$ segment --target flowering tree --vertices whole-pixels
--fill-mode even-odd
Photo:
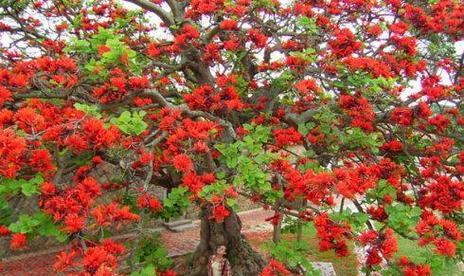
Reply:
[[[417,241],[419,245],[434,245],[436,255],[449,260],[462,260],[464,247],[462,241],[464,185],[463,53],[456,53],[455,44],[464,38],[464,5],[455,0],[404,1],[398,0],[306,0],[282,3],[276,0],[132,0],[128,1],[10,0],[0,8],[1,53],[0,84],[0,210],[0,235],[10,240],[11,250],[21,250],[35,236],[51,236],[72,246],[58,256],[54,269],[80,275],[115,275],[126,252],[135,252],[140,248],[129,248],[106,238],[106,233],[128,224],[142,230],[151,220],[178,217],[193,203],[201,207],[201,241],[193,257],[192,275],[204,275],[208,256],[217,245],[226,244],[234,275],[283,275],[291,272],[274,259],[267,265],[240,235],[241,223],[235,212],[239,193],[275,210],[271,222],[280,227],[284,215],[315,223],[321,250],[333,250],[342,257],[351,254],[346,244],[350,239],[366,249],[365,271],[377,270],[382,262],[407,275],[426,275],[432,273],[429,264],[415,264],[404,258],[397,262],[392,258],[397,249],[396,235]],[[32,214],[14,208],[23,201],[35,203],[39,211]],[[135,275],[149,271],[173,275],[160,264],[150,264]],[[167,199],[160,200],[152,194],[153,185],[168,189]],[[101,168],[111,168],[106,182],[96,176]],[[278,226],[274,238],[278,240]]]

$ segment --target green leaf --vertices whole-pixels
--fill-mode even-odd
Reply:
[[[74,106],[76,109],[84,112],[98,119],[102,118],[102,116],[100,112],[99,107],[95,105],[90,105],[78,103],[75,103]]]
[[[267,244],[267,246],[270,250],[271,256],[278,261],[284,263],[288,267],[296,270],[299,266],[303,266],[306,270],[306,276],[316,276],[321,275],[320,271],[316,270],[312,265],[307,258],[307,254],[309,250],[308,246],[305,242],[289,241],[283,240],[276,244],[272,243]]]
[[[379,180],[375,188],[369,190],[366,194],[367,198],[370,199],[381,199],[387,195],[389,195],[394,199],[396,199],[396,189],[392,186],[391,186],[387,180],[383,179]]]
[[[411,207],[405,204],[401,203],[396,204],[387,206],[385,209],[389,216],[388,221],[388,225],[395,230],[400,233],[407,234],[411,232],[414,233],[411,229],[415,226],[419,219],[421,214],[421,209],[417,207]]]
[[[23,194],[29,197],[33,195],[34,194],[40,194],[37,189],[37,187],[34,183],[28,182],[27,182],[21,186]]]
[[[298,27],[312,34],[317,34],[319,31],[319,29],[316,23],[316,18],[309,18],[305,16],[301,16],[297,18],[297,24],[296,22],[297,27]]]
[[[133,272],[129,275],[132,276],[156,276],[156,272],[155,268],[153,264],[150,264],[146,266],[139,271]]]
[[[18,221],[14,223],[10,224],[8,228],[13,232],[16,233],[29,233],[33,232],[34,228],[39,225],[40,225],[40,221],[37,219],[31,216],[27,215],[20,215]]]
[[[148,125],[148,124],[143,121],[143,118],[145,114],[145,112],[133,112],[132,115],[129,111],[125,111],[117,118],[112,118],[110,121],[111,123],[116,125],[122,131],[127,134],[132,135],[139,135],[147,129]]]
[[[163,211],[161,216],[166,219],[173,217],[177,217],[181,215],[190,205],[188,187],[178,187],[174,188],[168,193],[167,197],[163,201]]]

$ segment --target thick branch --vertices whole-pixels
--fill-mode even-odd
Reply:
[[[146,10],[150,11],[154,13],[168,26],[174,25],[175,23],[173,17],[164,10],[155,4],[149,1],[143,0],[126,0]]]

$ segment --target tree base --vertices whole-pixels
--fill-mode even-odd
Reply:
[[[216,248],[220,245],[225,245],[227,249],[227,253],[226,257],[229,261],[232,267],[232,275],[237,276],[242,276],[259,275],[265,265],[264,259],[257,253],[253,250],[241,233],[241,223],[239,218],[236,213],[232,212],[223,222],[218,224],[213,220],[208,219],[209,210],[203,209],[201,213],[201,241],[193,255],[192,264],[192,268],[189,274],[191,276],[206,276],[208,260],[211,255],[215,253]]]

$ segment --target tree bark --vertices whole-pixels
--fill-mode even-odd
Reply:
[[[214,252],[219,245],[225,245],[227,249],[227,253],[226,257],[229,261],[232,267],[232,276],[242,276],[259,275],[265,264],[264,259],[252,249],[241,233],[241,222],[238,216],[235,212],[231,211],[230,215],[226,218],[223,223],[217,223],[213,220],[209,219],[210,213],[209,208],[204,208],[201,212],[201,224],[200,233],[201,241],[193,255],[192,266],[189,276],[207,276],[207,269],[208,259]]]

